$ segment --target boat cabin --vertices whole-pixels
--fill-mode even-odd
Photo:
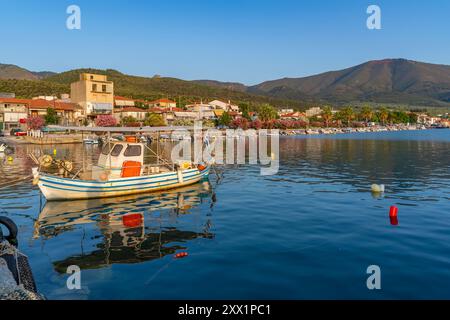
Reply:
[[[166,164],[162,164],[152,165],[144,163],[145,144],[137,142],[119,141],[117,142],[110,142],[105,145],[99,157],[97,165],[92,166],[92,179],[97,180],[104,180],[154,174],[158,173],[167,172],[174,170]]]

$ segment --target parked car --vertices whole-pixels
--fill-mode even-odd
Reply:
[[[13,128],[15,129],[11,129],[10,134],[12,136],[23,136],[27,135],[27,133],[18,128]]]

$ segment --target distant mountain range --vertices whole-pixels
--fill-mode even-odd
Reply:
[[[212,80],[201,80],[187,81],[173,78],[157,77],[150,78],[125,75],[115,70],[104,70],[82,69],[65,72],[58,74],[51,72],[34,72],[12,65],[0,65],[0,79],[38,80],[55,85],[67,86],[71,82],[77,80],[79,72],[90,71],[106,74],[115,84],[117,91],[123,94],[143,96],[148,95],[165,95],[173,97],[178,96],[197,98],[213,98],[230,99],[236,101],[245,101],[268,102],[280,107],[290,105],[295,107],[319,104],[331,104],[338,105],[367,102],[372,103],[388,103],[406,105],[442,107],[450,107],[450,66],[425,63],[402,59],[388,59],[384,60],[371,61],[349,68],[301,78],[286,78],[264,82],[258,85],[250,86],[235,82],[223,82]]]
[[[0,64],[0,79],[6,79],[29,80],[39,80],[52,75],[56,73],[48,71],[39,72],[35,72],[19,67],[15,65],[7,64]]]

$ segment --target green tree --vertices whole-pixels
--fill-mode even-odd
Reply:
[[[321,114],[322,117],[325,123],[326,127],[328,127],[330,122],[332,119],[333,118],[332,109],[330,106],[325,106]]]
[[[134,123],[137,123],[138,121],[137,119],[131,116],[126,116],[121,119],[121,124],[126,126],[126,125]]]
[[[275,119],[278,117],[278,114],[275,108],[268,104],[264,104],[262,105],[261,105],[258,111],[258,118],[262,121],[267,121]]]
[[[229,126],[233,119],[229,113],[225,111],[219,118],[218,121],[218,125],[221,126]]]
[[[366,124],[371,120],[373,116],[373,112],[372,108],[366,105],[365,107],[364,105],[359,115],[361,119],[363,119]]]
[[[250,121],[251,121],[251,118],[249,113],[250,111],[250,107],[248,103],[240,103],[239,106],[239,108],[242,113],[242,117]]]
[[[44,118],[45,120],[46,125],[51,125],[58,124],[59,120],[59,118],[55,109],[51,108],[47,108],[47,112]]]
[[[418,117],[419,116],[415,113],[411,112],[410,114],[409,112],[409,123],[417,123]]]
[[[338,112],[338,118],[341,120],[345,121],[345,122],[349,127],[351,122],[354,117],[354,112],[352,107],[349,106],[342,109]]]
[[[166,125],[164,120],[161,115],[154,113],[148,113],[144,121],[144,125],[147,126],[164,126]]]
[[[182,119],[176,119],[175,121],[174,119],[173,125],[176,126],[193,126],[194,124],[194,120]]]
[[[388,120],[389,116],[389,110],[385,107],[381,107],[378,112],[378,117],[381,123],[381,124],[385,125],[387,120]]]

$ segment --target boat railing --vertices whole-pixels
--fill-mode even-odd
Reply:
[[[160,157],[155,161],[154,157],[150,157],[153,158],[153,162],[149,161],[139,165],[134,164],[130,165],[110,166],[100,166],[94,163],[90,163],[85,161],[76,161],[70,162],[70,166],[68,168],[64,161],[55,161],[49,166],[40,166],[38,171],[54,175],[67,177],[73,179],[81,178],[88,180],[106,180],[110,178],[116,178],[120,177],[122,172],[128,169],[140,167],[141,171],[141,175],[148,175],[157,174],[165,172],[174,171],[176,167],[176,164],[164,158]]]

